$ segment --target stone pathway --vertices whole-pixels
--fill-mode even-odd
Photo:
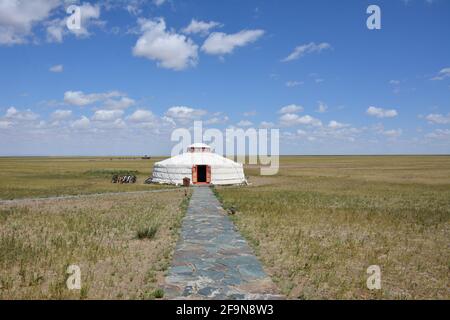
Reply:
[[[271,279],[267,276],[258,260],[254,255],[246,242],[238,232],[210,188],[206,187],[194,187],[193,192],[182,227],[180,238],[176,247],[171,267],[166,278],[165,295],[167,299],[278,299],[282,298],[277,292],[276,288]]]

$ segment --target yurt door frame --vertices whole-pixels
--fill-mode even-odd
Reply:
[[[195,184],[210,184],[211,182],[211,166],[207,165],[194,165],[192,168],[192,183]]]

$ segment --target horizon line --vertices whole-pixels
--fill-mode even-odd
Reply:
[[[142,158],[146,156],[151,158],[172,157],[172,155],[0,155],[0,158],[62,158],[90,158],[94,157],[101,158]],[[279,157],[286,157],[290,156],[297,157],[317,157],[321,156],[326,157],[333,157],[356,156],[450,156],[450,153],[396,153],[376,153],[372,154],[280,154]],[[245,155],[245,157],[254,156],[260,156],[258,155]],[[271,157],[273,155],[263,155]],[[235,158],[239,155],[234,155]],[[224,157],[228,157],[225,154]]]

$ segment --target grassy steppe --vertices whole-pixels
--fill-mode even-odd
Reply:
[[[280,173],[275,176],[260,176],[256,166],[248,166],[246,172],[252,185],[248,187],[222,187],[217,189],[225,206],[235,206],[239,211],[233,218],[238,228],[247,239],[284,294],[291,298],[311,299],[380,298],[407,299],[429,298],[450,299],[450,156],[409,156],[343,157],[282,157]],[[379,265],[381,269],[382,290],[369,291],[366,286],[367,268],[371,265]]]
[[[160,298],[162,294],[160,287],[163,282],[165,272],[170,264],[172,251],[178,236],[178,231],[187,202],[181,189],[162,193],[142,194],[105,195],[93,198],[81,198],[53,201],[46,200],[38,202],[24,201],[19,204],[0,204],[0,299],[137,299]],[[68,265],[78,265],[81,270],[81,290],[68,290],[66,284]]]
[[[0,199],[8,199],[85,194],[93,193],[150,190],[161,188],[161,186],[143,184],[144,180],[151,175],[153,163],[162,159],[153,157],[150,161],[139,158],[101,157],[30,157],[8,158],[0,158]],[[137,171],[137,184],[126,184],[120,185],[111,183],[111,174],[108,173],[115,170]]]

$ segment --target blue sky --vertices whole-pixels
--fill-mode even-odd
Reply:
[[[176,128],[192,126],[194,120],[204,120],[204,126],[223,130],[230,127],[253,128],[280,128],[282,154],[369,154],[450,153],[450,0],[339,1],[162,1],[113,1],[85,2],[54,0],[22,1],[0,0],[0,155],[112,155],[169,154],[174,142],[170,142],[170,134]],[[66,9],[73,2],[81,7],[81,29],[72,32],[65,27]],[[368,30],[366,9],[373,3],[381,8],[381,30]]]

